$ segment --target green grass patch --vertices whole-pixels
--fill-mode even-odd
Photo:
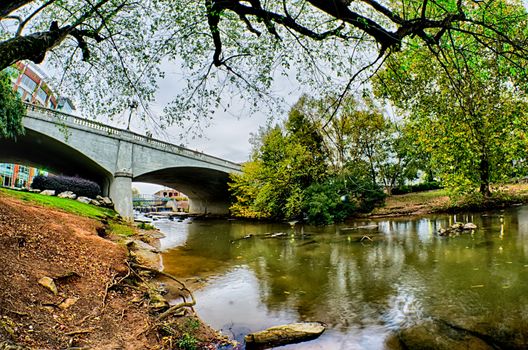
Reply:
[[[13,190],[5,188],[0,188],[0,194],[32,203],[47,207],[51,207],[70,213],[86,217],[97,219],[116,216],[116,211],[107,208],[103,208],[92,205],[82,203],[75,200],[60,198],[53,196],[48,196],[35,193]]]
[[[141,222],[136,226],[140,229],[147,230],[155,230],[156,228],[156,227],[148,223]]]
[[[132,236],[136,234],[136,231],[134,227],[126,224],[118,223],[114,222],[110,222],[109,225],[110,230],[112,234],[118,235],[124,237],[128,237]]]

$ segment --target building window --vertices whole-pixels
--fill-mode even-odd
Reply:
[[[46,100],[48,96],[46,92],[41,88],[39,88],[37,92],[37,99],[44,105],[46,104]]]
[[[21,83],[27,91],[31,91],[31,92],[35,90],[38,84],[26,75],[24,74],[21,79]]]
[[[6,187],[11,187],[11,179],[13,179],[9,176],[5,176],[4,178],[3,176],[3,183],[2,185]]]

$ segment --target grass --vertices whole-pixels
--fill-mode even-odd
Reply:
[[[0,195],[4,195],[40,205],[46,207],[52,207],[70,213],[86,217],[97,219],[108,217],[113,217],[116,215],[115,211],[110,209],[82,203],[75,200],[60,198],[53,196],[48,196],[35,193],[13,190],[5,188],[0,188]]]
[[[506,184],[492,189],[492,198],[481,198],[478,193],[475,193],[464,196],[450,198],[448,190],[444,189],[412,193],[401,195],[395,195],[387,198],[384,207],[376,208],[371,214],[375,216],[394,216],[413,215],[437,212],[457,212],[471,210],[480,210],[501,208],[510,206],[515,204],[528,202],[528,184]]]
[[[14,198],[31,203],[60,210],[69,213],[98,220],[105,218],[115,218],[117,214],[114,210],[83,203],[70,199],[61,198],[54,196],[48,196],[35,193],[14,190],[6,188],[0,188],[0,195],[4,195],[9,197]],[[134,235],[137,233],[134,227],[125,223],[121,223],[114,220],[109,220],[109,228],[111,233],[117,235],[124,237],[129,237]]]
[[[134,235],[137,233],[134,227],[130,226],[131,225],[117,223],[113,222],[110,222],[109,225],[110,230],[113,234],[118,235],[124,237],[129,237]]]

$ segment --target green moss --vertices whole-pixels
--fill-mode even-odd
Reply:
[[[86,217],[98,219],[106,217],[113,217],[117,215],[115,211],[107,208],[103,208],[79,202],[75,200],[60,198],[53,196],[48,196],[35,193],[19,191],[4,188],[0,188],[0,195],[5,195],[10,197],[37,204],[42,206],[55,208],[70,213]]]

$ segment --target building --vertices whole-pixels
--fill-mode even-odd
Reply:
[[[177,212],[188,212],[189,208],[189,204],[188,199],[186,195],[178,191],[173,189],[168,189],[166,188],[159,191],[154,194],[155,197],[160,197],[172,199],[166,202],[165,205],[166,208],[171,208],[172,211]]]
[[[29,189],[34,177],[40,174],[47,175],[47,172],[40,170],[36,168],[17,164],[5,163],[0,163],[0,186],[14,188],[25,188]]]
[[[62,110],[66,113],[71,113],[76,110],[73,102],[68,98],[57,98],[50,87],[45,81],[50,79],[43,70],[33,63],[20,61],[6,70],[12,75],[13,87],[23,101],[52,109]],[[47,172],[35,168],[17,164],[5,163],[0,163],[0,186],[15,188],[30,188],[33,178],[39,174],[47,175]]]
[[[76,109],[71,99],[63,97],[57,98],[48,84],[49,78],[41,68],[30,62],[19,61],[14,65],[6,69],[13,74],[13,87],[23,101],[52,109],[60,110],[66,113],[72,113]]]
[[[163,189],[158,191],[153,195],[156,196],[166,198],[175,198],[179,197],[181,201],[182,200],[187,200],[187,199],[186,195],[176,190],[172,189]]]

